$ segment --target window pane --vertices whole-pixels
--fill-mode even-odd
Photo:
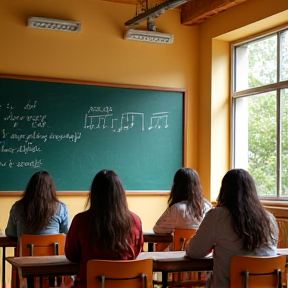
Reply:
[[[282,125],[281,134],[281,165],[281,196],[288,197],[288,89],[285,89],[281,90],[281,100],[282,104],[281,113],[281,121]]]
[[[261,94],[255,96],[245,97],[235,99],[235,168],[240,168],[247,169],[255,179],[259,195],[262,196],[277,196],[276,173],[277,169],[276,148],[277,123],[276,122],[276,92],[270,92]]]
[[[273,34],[267,38],[259,40],[254,42],[248,43],[235,47],[235,68],[236,66],[235,74],[236,76],[235,91],[241,91],[250,88],[258,87],[274,83],[277,81],[277,35]]]
[[[281,34],[281,62],[280,79],[281,81],[288,80],[288,31],[286,30],[285,32]]]

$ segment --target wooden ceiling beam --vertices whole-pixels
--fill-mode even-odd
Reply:
[[[191,0],[186,3],[182,5],[181,19],[181,23],[185,25],[194,25],[199,24],[212,17],[228,9],[229,8],[249,0],[212,0],[214,1],[208,0]]]

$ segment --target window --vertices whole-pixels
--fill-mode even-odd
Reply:
[[[274,31],[242,42],[232,44],[232,73],[233,125],[233,166],[236,168],[242,168],[248,170],[255,180],[258,190],[259,196],[268,198],[288,198],[288,29],[287,26]]]

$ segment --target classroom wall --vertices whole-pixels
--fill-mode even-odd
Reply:
[[[216,200],[222,176],[231,166],[230,147],[230,116],[231,102],[229,96],[229,42],[267,28],[287,21],[288,0],[250,0],[227,10],[197,26],[190,27],[181,25],[179,9],[167,12],[156,20],[157,31],[174,34],[174,42],[171,46],[122,40],[125,29],[124,22],[134,17],[135,7],[131,5],[92,0],[44,0],[40,1],[30,0],[0,0],[0,73],[95,81],[188,89],[187,165],[199,171],[206,198]],[[161,196],[128,196],[129,207],[141,217],[144,230],[150,230],[157,219],[166,207],[167,195]],[[28,16],[36,16],[81,21],[83,25],[83,31],[79,34],[41,30],[26,27]],[[0,196],[0,232],[5,229],[11,206],[20,196]],[[87,196],[61,196],[60,199],[67,204],[71,219],[77,213],[83,211]]]
[[[202,180],[204,191],[209,191],[209,199],[215,201],[219,192],[222,178],[227,171],[232,168],[231,148],[232,146],[231,123],[232,118],[231,115],[230,81],[231,76],[230,65],[230,42],[240,39],[283,24],[288,22],[288,0],[249,0],[223,12],[199,25],[199,68],[199,142],[198,171]]]
[[[86,0],[64,0],[60,1],[52,0],[35,1],[31,0],[1,0],[0,5],[0,39],[6,39],[1,41],[0,66],[0,73],[83,80],[116,83],[155,86],[177,88],[186,88],[188,92],[188,129],[187,141],[189,146],[187,150],[187,165],[197,169],[198,161],[197,151],[198,147],[198,100],[197,96],[198,84],[198,26],[187,27],[180,24],[180,10],[169,11],[156,20],[157,31],[174,34],[174,42],[171,46],[124,40],[123,35],[127,29],[123,24],[135,16],[135,6],[102,1]],[[166,207],[167,195],[161,196],[128,196],[129,208],[141,216],[144,230],[151,230],[154,223]],[[37,16],[78,21],[82,21],[82,33],[73,33],[26,28],[26,23],[29,16]],[[83,211],[85,202],[87,196],[63,196],[59,198],[67,204],[71,219],[77,213]],[[9,209],[18,197],[10,197],[0,196],[0,209],[1,213],[0,230],[4,230],[7,222]]]
[[[189,90],[188,109],[188,131],[187,139],[189,146],[187,152],[187,165],[197,169],[198,161],[198,97],[198,26],[187,27],[180,24],[180,10],[169,11],[156,20],[157,30],[166,33],[173,33],[175,42],[171,45],[162,45],[124,40],[123,36],[126,30],[124,23],[135,16],[135,6],[95,0],[43,0],[39,1],[31,0],[0,0],[0,73],[4,74],[25,75],[104,82],[143,85],[177,88],[185,88]],[[151,230],[155,221],[166,208],[167,196],[128,196],[129,208],[141,217],[144,230]],[[29,16],[34,16],[81,21],[83,26],[80,34],[34,29],[26,27],[26,23]],[[20,196],[0,196],[0,229],[3,233],[6,226],[11,206]],[[61,196],[60,199],[67,204],[71,220],[75,214],[84,210],[86,196]],[[10,265],[7,264],[6,281],[10,279]],[[12,253],[13,249],[8,249],[8,255]]]
[[[230,150],[230,112],[231,102],[229,98],[229,41],[251,34],[268,26],[273,26],[286,20],[288,4],[287,0],[274,0],[272,6],[270,0],[250,0],[227,10],[197,26],[181,26],[179,9],[167,12],[156,20],[157,31],[174,34],[174,44],[164,45],[122,40],[126,29],[123,23],[134,17],[135,7],[131,5],[92,0],[64,0],[60,2],[55,0],[36,1],[30,0],[1,0],[0,5],[0,39],[6,39],[1,41],[0,66],[0,73],[72,79],[178,88],[188,89],[187,142],[187,165],[199,171],[206,198],[216,200],[222,175],[231,167]],[[129,207],[142,217],[144,230],[150,230],[166,206],[167,196],[128,196]],[[82,21],[83,31],[78,34],[35,29],[26,27],[28,16],[37,16]],[[71,218],[83,209],[87,196],[60,196],[61,200],[67,203]],[[7,222],[9,208],[19,197],[8,196],[0,197],[0,230],[4,230]]]

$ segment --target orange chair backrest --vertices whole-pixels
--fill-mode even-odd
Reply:
[[[65,234],[43,235],[36,235],[22,234],[19,239],[19,256],[38,256],[61,255],[65,255],[65,246],[66,236]]]
[[[277,256],[236,256],[232,257],[231,261],[230,276],[230,288],[241,288],[245,287],[254,288],[260,288],[282,287],[281,273],[278,278],[277,269],[283,273],[284,275],[285,271],[286,259],[286,255],[279,255]],[[249,276],[246,282],[245,278],[245,274]]]
[[[195,234],[197,230],[198,229],[174,229],[173,244],[173,251],[184,251],[186,248],[191,239]]]
[[[153,288],[152,272],[153,272],[153,259],[129,260],[100,260],[89,260],[87,263],[87,288],[149,288]]]

